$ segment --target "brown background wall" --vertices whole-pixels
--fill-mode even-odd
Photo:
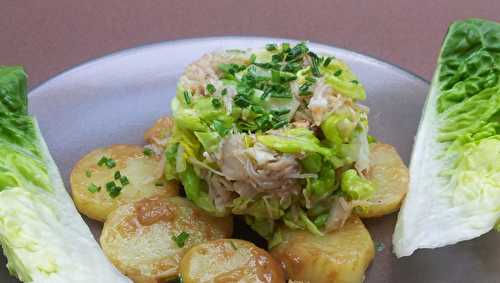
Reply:
[[[31,86],[36,85],[67,68],[90,59],[115,51],[143,44],[182,38],[218,35],[257,35],[296,38],[336,45],[378,57],[407,69],[427,79],[431,78],[441,41],[449,23],[454,20],[469,17],[479,17],[500,21],[500,0],[478,0],[442,1],[438,0],[402,1],[377,0],[355,1],[346,0],[340,1],[319,0],[315,1],[274,1],[270,0],[246,1],[143,0],[139,1],[101,0],[72,1],[62,0],[33,1],[25,0],[0,0],[0,64],[23,64],[29,72]]]

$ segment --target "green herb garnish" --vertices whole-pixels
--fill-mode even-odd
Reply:
[[[126,186],[126,185],[130,184],[130,183],[127,176],[121,176],[119,180],[122,186]]]
[[[274,129],[277,129],[282,127],[288,124],[288,121],[286,120],[281,120],[276,122],[272,125],[273,130]]]
[[[342,69],[338,69],[340,70],[335,71],[334,76],[338,76],[337,77],[341,75],[342,73]]]
[[[250,62],[253,63],[255,63],[256,59],[256,55],[255,54],[251,54],[250,58]]]
[[[144,148],[143,153],[145,156],[150,157],[154,155],[154,151],[152,149],[148,148]]]
[[[236,250],[238,249],[236,245],[233,241],[230,241],[230,243],[233,249]]]
[[[216,108],[220,108],[222,104],[220,100],[217,98],[213,98],[211,102],[212,102],[212,105]]]
[[[180,248],[184,247],[185,243],[189,237],[189,234],[187,232],[183,231],[177,236],[172,236],[172,240],[176,243],[179,248]]]
[[[214,85],[209,83],[209,84],[206,85],[206,88],[209,93],[212,94],[216,92],[216,89]]]
[[[113,181],[106,183],[106,189],[108,193],[108,195],[112,198],[116,198],[121,192],[122,188],[117,186],[116,185],[114,181]]]
[[[101,189],[101,187],[96,185],[93,183],[88,186],[88,191],[92,193],[95,193],[100,191]]]
[[[225,87],[221,92],[221,96],[223,96],[227,95],[227,90]]]
[[[323,63],[323,66],[326,67],[328,67],[332,60],[332,57],[328,57],[328,59],[327,57]]]
[[[121,178],[121,174],[120,171],[116,171],[114,174],[114,178],[115,180],[119,180]]]
[[[188,106],[191,102],[191,96],[190,94],[186,89],[183,93],[184,98],[187,105],[188,103]]]
[[[86,177],[89,178],[93,175],[92,174],[90,170],[86,170],[85,173]]]
[[[274,110],[271,110],[271,114],[280,116],[281,115],[288,114],[290,111],[290,109],[278,109]]]
[[[273,98],[291,98],[293,97],[291,93],[289,92],[282,92],[280,93],[274,92],[269,95]]]
[[[265,46],[267,51],[273,51],[277,50],[277,45],[275,44],[268,44]]]
[[[105,156],[104,156],[98,161],[97,165],[101,167],[104,165],[105,166],[110,169],[115,167],[116,165],[116,161],[112,159]]]

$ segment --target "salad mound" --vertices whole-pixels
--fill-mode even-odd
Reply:
[[[375,189],[364,175],[369,166],[368,108],[357,103],[365,99],[365,89],[347,65],[336,57],[314,54],[303,41],[298,44],[269,44],[258,50],[229,50],[208,54],[189,66],[180,79],[172,106],[174,126],[165,151],[165,175],[167,179],[180,181],[188,198],[198,206],[213,215],[221,216],[231,214],[243,215],[247,223],[268,241],[279,236],[278,224],[319,234],[339,228],[346,221],[357,201],[369,198]]]

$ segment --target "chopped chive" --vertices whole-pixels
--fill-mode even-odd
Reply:
[[[88,191],[92,193],[95,193],[100,191],[101,189],[101,187],[99,186],[97,186],[93,183],[88,186]]]
[[[243,95],[239,94],[234,97],[234,103],[238,106],[242,108],[244,108],[248,107],[251,103],[251,101],[246,97]]]
[[[206,87],[207,91],[211,94],[215,93],[216,89],[214,85],[209,83],[209,84],[206,85]]]
[[[316,54],[312,52],[308,52],[308,54],[311,58],[311,70],[313,75],[317,77],[321,76],[321,74],[319,70],[318,64],[320,60],[320,59]]]
[[[160,180],[159,180],[155,182],[155,186],[160,187],[164,186],[164,182]]]
[[[277,49],[277,45],[275,44],[267,44],[266,46],[266,50],[269,51],[275,51]]]
[[[302,92],[308,91],[308,90],[311,85],[311,83],[307,82],[305,83],[299,87],[299,91]]]
[[[122,188],[117,186],[115,186],[111,188],[107,188],[108,195],[112,198],[115,198],[120,195]]]
[[[221,91],[221,95],[223,96],[227,95],[227,89],[226,88]]]
[[[273,124],[272,128],[275,129],[276,129],[280,128],[288,124],[288,121],[286,120],[283,120],[279,121]]]
[[[97,163],[97,165],[101,167],[105,164],[108,159],[106,156],[102,156],[101,158]]]
[[[280,83],[281,79],[280,75],[280,71],[276,70],[271,70],[271,81],[275,83]]]
[[[148,148],[144,148],[143,153],[145,156],[150,157],[154,155],[154,151],[152,149]]]
[[[230,241],[230,243],[233,249],[236,250],[238,249],[234,242],[232,241]]]
[[[311,83],[315,83],[316,81],[316,79],[314,77],[308,76],[304,79],[307,81]]]
[[[385,249],[385,245],[381,242],[376,242],[375,244],[375,248],[377,252],[381,252]]]
[[[119,180],[121,184],[123,187],[131,183],[129,181],[127,177],[127,176],[121,176]]]
[[[285,92],[279,93],[274,92],[270,94],[271,97],[276,98],[292,98],[292,94],[288,92]]]
[[[337,77],[341,75],[342,73],[342,69],[337,70],[334,74],[334,76],[338,76]]]
[[[110,169],[115,167],[116,165],[116,161],[112,159],[105,156],[104,156],[98,161],[97,165],[101,167],[104,165],[108,168]]]
[[[86,177],[89,178],[93,175],[92,174],[90,170],[86,170],[85,173]]]
[[[260,100],[264,101],[264,99],[265,101],[267,97],[271,94],[270,91],[266,91],[260,96]]]
[[[176,236],[172,236],[172,240],[176,243],[179,248],[182,248],[185,244],[185,243],[189,237],[189,234],[187,232],[183,231],[183,232]]]
[[[286,43],[282,43],[282,51],[285,52],[289,51],[290,49],[290,44],[285,42]]]
[[[188,91],[185,90],[183,93],[186,104],[188,104],[188,106],[191,102],[191,97]]]
[[[354,84],[359,84],[359,81],[355,80],[350,81]]]
[[[294,80],[298,78],[297,77],[295,74],[288,72],[279,72],[280,80],[284,82],[289,82]]]
[[[121,178],[121,174],[120,171],[116,171],[114,174],[114,179],[117,180]]]
[[[110,158],[108,158],[105,164],[107,168],[111,169],[115,167],[116,165],[116,161]]]
[[[105,185],[107,190],[109,190],[115,187],[116,187],[116,185],[114,181],[109,181],[111,182],[106,183],[106,185]]]
[[[211,102],[212,102],[212,105],[216,108],[220,108],[222,104],[220,100],[216,98],[213,98]]]
[[[301,92],[300,91],[299,96],[309,96],[313,94],[311,91],[303,91],[305,92]]]
[[[281,115],[288,114],[290,111],[290,109],[275,109],[277,110],[272,110],[271,113],[272,114],[279,116]]]
[[[259,114],[263,114],[264,112],[264,108],[261,106],[256,105],[252,105],[251,107],[250,105],[250,110],[255,113]]]
[[[252,64],[255,63],[256,59],[256,55],[255,54],[251,54],[250,59],[250,61]]]
[[[332,60],[332,57],[327,57],[329,58],[326,58],[323,64],[324,67],[328,67]]]

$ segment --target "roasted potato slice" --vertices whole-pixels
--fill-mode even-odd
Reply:
[[[323,236],[318,236],[303,230],[293,230],[289,228],[283,228],[282,232],[283,242],[271,250],[271,254],[282,263],[284,267],[289,279],[307,282],[322,283],[346,283],[363,282],[365,271],[374,257],[374,244],[368,231],[358,217],[352,216],[341,229],[329,233]]]
[[[187,200],[180,197],[167,197],[163,195],[144,199],[133,203],[122,205],[110,214],[104,225],[100,240],[101,245],[105,253],[110,260],[118,269],[137,283],[151,283],[164,282],[177,276],[179,264],[183,256],[192,246],[212,240],[228,237],[232,235],[232,217],[219,218],[210,216]]]
[[[174,182],[166,182],[162,180],[163,171],[159,157],[145,155],[142,147],[134,145],[114,145],[109,147],[96,149],[84,156],[73,168],[70,178],[73,199],[79,211],[91,218],[101,221],[105,221],[109,213],[122,204],[132,202],[147,197],[160,194],[170,196],[177,195],[179,185]],[[112,182],[122,190],[108,190],[107,185]],[[102,163],[103,158],[108,158],[108,163]]]
[[[354,212],[359,216],[364,218],[375,217],[379,217],[397,211],[400,207],[403,199],[408,191],[409,181],[409,173],[408,169],[401,159],[395,148],[391,145],[385,144],[372,144],[370,147],[370,167],[367,173],[367,179],[371,181],[376,190],[371,198],[365,201],[360,201],[358,205],[354,208]]]
[[[163,117],[158,119],[152,127],[145,132],[144,137],[145,141],[149,144],[155,145],[157,147],[163,149],[165,146],[171,134],[174,124],[174,120],[170,117]]]
[[[234,239],[220,239],[198,245],[190,249],[183,258],[180,264],[180,272],[184,283],[234,282],[248,283],[271,282],[281,283],[285,282],[284,274],[282,269],[278,262],[266,251],[257,247],[252,243],[247,241]]]

